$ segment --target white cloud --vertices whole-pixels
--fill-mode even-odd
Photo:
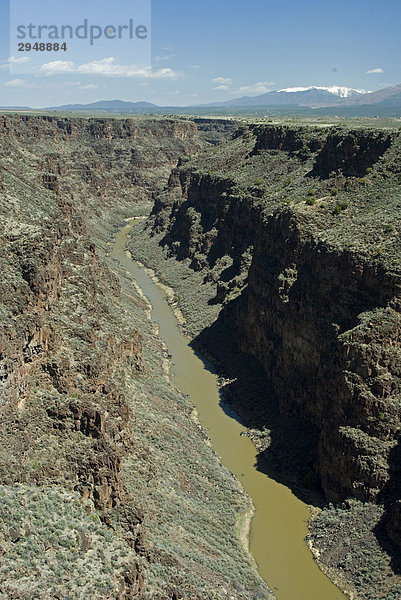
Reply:
[[[373,68],[375,69],[371,69],[365,72],[368,74],[380,74],[384,73],[384,70],[381,68]]]
[[[74,81],[69,81],[64,83],[64,85],[70,87],[74,87],[78,89],[83,90],[97,89],[97,85],[92,83],[90,84],[83,84],[82,82]]]
[[[228,90],[231,88],[227,85],[223,85],[225,84],[221,85],[219,85],[212,88],[215,90]]]
[[[27,62],[31,59],[27,56],[21,56],[17,57],[13,56],[10,56],[9,59],[0,62],[0,68],[5,69],[9,68],[11,65],[16,64],[22,64]]]
[[[74,63],[71,61],[55,60],[57,61],[52,61],[48,63],[42,64],[39,70],[42,73],[46,75],[52,75],[58,73],[69,73],[74,72]]]
[[[26,56],[14,57],[16,56],[11,56],[8,60],[9,63],[12,64],[18,64],[27,62],[31,59],[30,58]]]
[[[150,67],[142,67],[135,65],[121,65],[117,64],[114,57],[110,57],[99,60],[94,60],[90,62],[78,65],[71,61],[65,61],[61,60],[53,61],[41,65],[38,73],[48,76],[65,73],[74,73],[88,75],[134,78],[153,79],[163,79],[176,80],[179,75],[169,68],[163,68],[154,70]]]
[[[159,62],[166,61],[175,56],[174,54],[167,54],[169,55],[162,56],[158,56],[154,57],[153,61]]]
[[[218,77],[211,79],[212,83],[215,83],[225,85],[231,85],[232,83],[232,79],[230,78]]]
[[[21,79],[14,79],[8,81],[4,83],[4,86],[8,87],[25,88],[30,88],[34,87],[33,84],[25,80]]]
[[[274,82],[266,81],[261,81],[253,84],[247,85],[242,86],[233,91],[233,93],[250,94],[261,94],[269,92],[275,84]]]
[[[199,65],[191,65],[191,68],[194,69],[199,69],[202,67]]]

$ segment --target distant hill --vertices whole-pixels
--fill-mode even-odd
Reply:
[[[103,111],[113,113],[128,113],[157,108],[157,105],[147,102],[129,102],[118,100],[113,100],[109,101],[100,101],[88,104],[70,104],[53,107],[47,107],[46,110],[59,111]]]
[[[33,110],[29,107],[23,106],[2,106],[4,107],[0,107],[0,110],[9,111],[20,111]]]

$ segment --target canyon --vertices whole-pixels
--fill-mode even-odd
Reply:
[[[166,351],[147,316],[148,304],[109,253],[113,234],[126,217],[151,215],[136,227],[129,251],[176,291],[174,301],[184,314],[186,335],[215,363],[227,401],[242,417],[259,452],[260,468],[281,481],[317,509],[307,538],[322,568],[351,587],[356,598],[397,598],[400,592],[401,492],[399,472],[400,386],[400,220],[401,142],[398,130],[241,123],[229,120],[187,119],[75,119],[10,115],[0,119],[0,205],[2,260],[0,355],[1,432],[0,483],[6,500],[0,530],[3,564],[0,592],[6,598],[82,597],[134,598],[267,598],[268,592],[238,534],[238,521],[251,505],[248,497],[212,451],[187,399],[164,374]],[[52,526],[47,530],[43,512],[51,513]],[[206,520],[202,510],[206,497],[210,503]],[[76,572],[75,582],[67,581],[66,572]]]
[[[382,545],[393,558],[399,551],[399,503],[400,293],[400,191],[399,135],[398,131],[339,128],[308,128],[274,125],[251,125],[238,130],[231,141],[186,161],[171,173],[169,187],[156,200],[152,214],[140,237],[142,248],[149,237],[147,251],[133,244],[134,253],[164,275],[179,292],[181,308],[189,323],[188,332],[196,346],[211,357],[228,383],[224,388],[231,405],[244,418],[264,460],[301,496],[310,499],[314,490],[321,489],[325,501],[338,507],[325,510],[311,525],[310,543],[319,546],[325,520],[333,538],[318,555],[321,561],[357,584],[355,593],[367,598],[396,597],[394,573],[375,587],[372,583],[379,571],[388,569],[375,552]],[[367,559],[374,576],[363,584]],[[356,557],[361,544],[373,549],[364,556]],[[204,320],[192,316],[200,311]],[[348,531],[341,525],[348,518]],[[370,526],[365,523],[369,512]]]
[[[193,122],[159,121],[70,120],[13,116],[2,118],[0,130],[1,166],[1,331],[0,335],[1,435],[0,480],[3,501],[0,512],[1,565],[0,590],[1,598],[229,598],[267,597],[267,590],[238,534],[239,520],[250,511],[250,500],[214,454],[187,398],[166,378],[166,352],[148,318],[148,304],[116,262],[107,257],[109,242],[125,216],[150,210],[153,193],[162,188],[179,157],[198,151],[204,144]]]

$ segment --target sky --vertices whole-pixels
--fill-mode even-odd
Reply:
[[[340,85],[361,89],[374,90],[401,83],[401,0],[247,0],[243,2],[235,0],[152,0],[116,0],[112,3],[92,0],[70,0],[65,4],[59,0],[12,0],[12,32],[10,45],[10,0],[0,0],[2,19],[0,23],[0,106],[21,106],[42,107],[73,103],[88,103],[100,100],[148,101],[163,106],[179,106],[221,101],[245,95],[251,96],[282,88],[312,85]],[[131,17],[135,27],[146,23],[147,37],[128,39],[128,30],[121,30],[121,39],[98,39],[91,45],[88,40],[67,40],[67,51],[17,51],[16,23],[81,25],[85,20],[100,27],[128,23]]]

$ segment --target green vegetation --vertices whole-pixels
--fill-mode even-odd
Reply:
[[[2,559],[0,565],[0,579],[2,583],[2,597],[14,597],[44,599],[58,596],[80,598],[96,598],[115,594],[118,590],[119,582],[137,557],[125,540],[115,535],[112,530],[100,522],[93,505],[90,501],[83,502],[79,494],[57,487],[28,486],[19,484],[11,487],[0,486],[1,501],[0,508],[0,542],[2,549]]]
[[[400,277],[401,238],[391,234],[401,228],[400,202],[401,138],[395,129],[362,131],[354,124],[301,127],[289,122],[250,125],[217,149],[212,158],[206,149],[178,170],[175,177],[182,184],[161,192],[149,223],[138,226],[132,250],[139,259],[159,272],[161,263],[168,283],[182,296],[181,309],[187,320],[186,331],[197,344],[222,360],[222,377],[236,380],[224,387],[230,403],[252,427],[252,439],[269,460],[269,445],[273,443],[273,461],[298,492],[315,499],[319,482],[315,470],[318,459],[308,439],[313,437],[313,416],[306,425],[281,422],[266,393],[261,397],[256,380],[263,389],[271,383],[259,382],[260,373],[250,360],[244,373],[235,349],[228,348],[224,325],[244,327],[238,336],[244,347],[270,369],[271,337],[279,348],[283,342],[291,354],[291,331],[287,331],[284,343],[280,338],[283,321],[273,324],[276,306],[288,317],[293,309],[298,316],[304,297],[309,311],[303,328],[292,343],[308,346],[303,336],[310,317],[318,330],[327,317],[329,336],[338,329],[338,346],[332,345],[340,357],[346,349],[357,365],[341,381],[341,386],[364,384],[377,399],[381,412],[363,414],[362,429],[344,428],[340,442],[329,440],[324,447],[323,468],[329,455],[352,466],[338,477],[349,495],[377,494],[374,483],[392,477],[387,455],[393,430],[398,427],[399,409],[397,399],[385,391],[386,402],[380,402],[380,374],[370,377],[367,356],[379,351],[383,334],[395,340],[399,327],[399,313],[392,308],[380,315],[361,307],[359,318],[353,312],[360,305],[353,306],[348,319],[338,316],[334,297],[308,297],[308,281],[314,290],[330,287],[318,267],[329,256],[328,265],[340,265],[332,288],[341,289],[341,272],[354,264],[356,273],[371,269],[375,276],[367,279],[373,291],[375,277]],[[392,566],[392,549],[380,545],[380,539],[388,539],[382,508],[354,500],[353,506],[326,507],[311,531],[323,565],[334,568],[353,585],[362,599],[397,598],[401,583],[397,569]],[[394,363],[386,359],[385,368],[398,386],[399,344],[385,350],[394,354]],[[340,296],[342,313],[351,293],[356,295],[358,277],[351,270],[350,286]],[[215,186],[207,188],[207,202],[203,199],[202,175],[210,169]],[[241,320],[249,313],[255,330],[256,346]],[[330,471],[326,488],[343,491]],[[301,402],[313,411],[315,391]],[[289,390],[290,378],[278,382],[278,390]],[[273,434],[255,433],[267,423]],[[258,177],[263,180],[263,191],[254,186]],[[363,406],[361,401],[356,409],[358,424]],[[306,460],[302,460],[297,450],[301,444]],[[312,330],[313,347],[320,345]],[[312,269],[316,249],[320,255]],[[317,407],[317,422],[321,425],[321,414]],[[269,303],[270,294],[274,295],[273,308]],[[284,351],[278,359],[282,366]],[[308,358],[304,362],[314,369]],[[275,254],[276,243],[281,251]],[[222,318],[215,322],[221,310]],[[343,159],[346,146],[347,160]]]
[[[336,206],[335,204],[334,212],[337,216],[339,214],[343,211],[346,210],[349,206],[349,202],[347,201],[343,201],[341,202],[337,202]]]
[[[386,224],[384,227],[384,232],[387,233],[391,233],[395,231],[394,225],[390,224]]]
[[[1,129],[2,167],[0,198],[1,286],[0,306],[2,354],[0,361],[2,378],[15,369],[0,414],[0,483],[4,509],[0,507],[1,589],[5,599],[47,600],[52,596],[68,600],[116,600],[139,589],[147,600],[171,597],[174,590],[179,597],[212,599],[266,597],[266,589],[238,535],[237,523],[249,509],[249,500],[232,476],[223,468],[194,417],[190,403],[165,377],[165,352],[147,316],[148,306],[120,266],[106,256],[114,230],[123,219],[150,211],[153,191],[161,191],[168,181],[172,163],[207,146],[191,123],[178,121],[188,129],[173,136],[177,124],[164,120],[139,119],[64,120],[58,114],[56,119],[22,120],[8,117],[8,130]],[[225,127],[215,135],[225,137]]]
[[[389,558],[383,554],[380,544],[374,533],[374,529],[382,517],[384,508],[372,504],[350,501],[347,507],[338,507],[330,506],[326,508],[311,522],[310,535],[313,545],[319,548],[321,554],[320,559],[328,567],[338,569],[348,580],[352,581],[358,598],[362,600],[375,600],[380,597],[390,600],[396,600],[401,592],[401,576],[393,570]]]

